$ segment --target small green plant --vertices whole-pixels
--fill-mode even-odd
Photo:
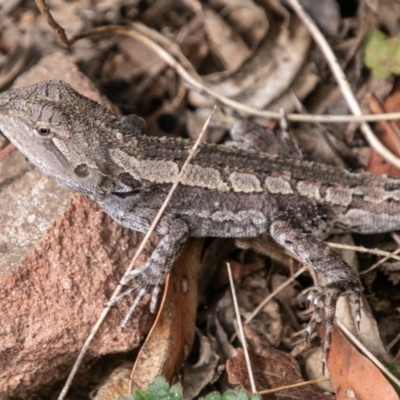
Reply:
[[[374,30],[368,35],[365,42],[364,64],[369,68],[370,68],[374,76],[384,79],[388,78],[392,74],[400,74],[400,37],[389,37],[384,33],[378,30]]]
[[[181,386],[176,384],[171,386],[168,383],[164,378],[159,376],[155,378],[152,384],[148,387],[146,391],[141,391],[137,390],[133,395],[128,398],[121,398],[118,400],[183,400],[182,391]],[[222,394],[215,392],[209,394],[205,397],[203,397],[199,400],[259,400],[262,398],[258,395],[250,394],[243,390],[236,392],[229,392]]]
[[[170,386],[164,377],[159,376],[154,379],[153,384],[150,384],[146,391],[142,391],[138,390],[128,399],[123,400],[182,400],[182,389],[180,385],[174,385]]]

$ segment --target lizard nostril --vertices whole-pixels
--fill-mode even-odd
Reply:
[[[84,178],[90,175],[90,168],[85,164],[80,164],[75,168],[74,172],[78,177],[83,178]]]

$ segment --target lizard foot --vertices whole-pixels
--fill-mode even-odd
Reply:
[[[132,304],[124,318],[121,324],[122,327],[125,327],[141,301],[148,292],[151,295],[150,300],[150,312],[154,314],[161,289],[165,281],[165,275],[157,272],[152,268],[146,266],[146,265],[130,272],[120,283],[125,286],[133,280],[135,280],[135,284],[133,286],[126,290],[113,300],[107,303],[107,306],[111,307],[119,302],[124,298],[129,296],[136,291],[137,293]]]
[[[310,321],[306,330],[306,340],[313,331],[318,320],[322,320],[322,316],[324,308],[326,309],[325,320],[324,322],[326,330],[325,338],[323,342],[322,369],[324,371],[330,349],[333,326],[337,302],[340,296],[344,294],[349,296],[355,305],[356,321],[358,329],[361,318],[360,306],[361,302],[361,291],[360,282],[353,280],[343,280],[330,283],[324,287],[317,288],[310,292],[308,298],[315,308]]]

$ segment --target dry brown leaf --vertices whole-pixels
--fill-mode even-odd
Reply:
[[[145,390],[157,375],[161,375],[170,380],[180,367],[183,361],[188,355],[191,349],[194,338],[197,301],[197,276],[200,266],[199,262],[203,240],[191,238],[186,244],[181,256],[168,277],[159,311],[145,342],[141,348],[134,364],[129,363],[117,368],[109,377],[99,390],[95,400],[103,400],[114,399],[122,395],[126,396],[137,388]]]
[[[281,351],[270,348],[265,348],[261,355],[256,355],[250,352],[250,356],[257,391],[280,387],[296,383],[303,382],[300,370],[296,360],[290,355]],[[248,391],[250,391],[249,379],[245,361],[243,349],[239,348],[237,356],[232,359],[227,361],[226,365],[229,382],[232,384],[239,384]],[[274,399],[297,400],[311,400],[332,400],[335,398],[331,395],[321,393],[309,385],[292,389],[283,390],[274,394]],[[270,394],[264,399],[271,399]]]
[[[183,377],[183,382],[182,382],[184,397],[186,399],[195,399],[204,388],[207,385],[214,382],[219,377],[218,366],[220,362],[220,358],[218,354],[218,343],[211,335],[205,336],[198,333],[199,345],[198,351],[199,355],[194,363],[190,360],[186,363],[182,373]]]
[[[378,21],[382,24],[385,29],[388,30],[391,36],[396,36],[399,32],[400,4],[396,1],[386,1],[366,0],[365,3],[376,16]]]
[[[381,399],[390,400],[399,398],[392,386],[382,374],[382,372],[369,360],[355,349],[346,339],[337,327],[333,329],[332,336],[332,344],[327,363],[331,377],[331,381],[336,394],[336,399],[340,400],[343,399],[356,398],[362,400]]]
[[[294,80],[299,78],[299,72],[303,66],[311,42],[307,29],[293,16],[287,29],[279,25],[279,18],[270,22],[274,24],[274,29],[264,37],[254,54],[236,71],[231,74],[214,74],[207,78],[207,83],[210,88],[220,94],[261,110],[266,107],[273,101],[275,101],[292,85]],[[210,103],[197,93],[189,93],[189,100],[193,105],[202,106]]]
[[[223,69],[230,70],[236,69],[239,66],[247,59],[250,54],[250,50],[243,40],[241,36],[234,31],[221,16],[208,7],[204,7],[205,23],[205,28],[207,32],[207,37],[210,44],[210,51],[216,59],[217,58]]]
[[[98,391],[93,399],[94,400],[114,400],[127,395],[129,392],[130,379],[130,375],[132,370],[133,363],[127,362],[122,365],[114,370],[109,376]]]
[[[398,156],[400,156],[400,132],[399,127],[400,125],[390,121],[381,121],[379,124],[382,130],[376,130],[376,134],[379,140],[391,151]],[[389,96],[385,102],[385,105],[381,105],[377,97],[371,93],[367,95],[367,100],[373,113],[395,112],[400,110],[399,104],[400,90],[398,84],[393,93]],[[374,148],[371,148],[370,157],[366,170],[366,171],[377,174],[387,174],[393,176],[400,176],[400,170],[393,165],[387,162],[382,156],[378,154]]]
[[[172,270],[166,283],[167,289],[164,295],[160,310],[152,327],[138,355],[132,372],[131,379],[136,386],[143,390],[152,382],[157,375],[162,375],[169,381],[180,367],[182,362],[188,355],[192,346],[194,338],[197,303],[197,276],[200,265],[199,261],[202,249],[203,240],[191,238],[186,245],[182,254]]]
[[[266,34],[268,27],[268,21],[264,9],[257,4],[252,0],[209,0],[208,3],[219,13],[221,17],[227,20],[234,30],[238,32],[244,39],[247,44],[253,49],[257,47],[260,41]]]

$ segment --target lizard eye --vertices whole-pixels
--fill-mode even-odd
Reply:
[[[45,126],[38,126],[36,129],[39,135],[43,137],[45,137],[49,136],[51,132],[50,128],[49,128]]]

